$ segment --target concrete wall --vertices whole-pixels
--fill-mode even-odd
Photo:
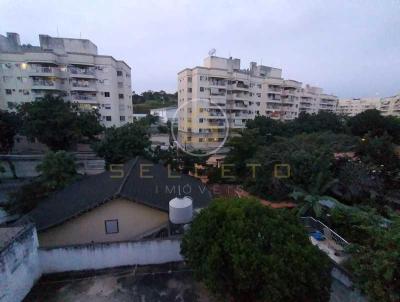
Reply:
[[[34,226],[30,226],[18,234],[16,238],[1,251],[0,258],[0,302],[17,301],[21,301],[29,291],[41,274],[41,270],[39,265],[38,250],[38,242]]]
[[[13,176],[12,172],[8,163],[8,159],[13,163],[17,177],[22,178],[28,178],[37,177],[39,174],[36,169],[36,168],[42,161],[44,154],[31,154],[25,155],[14,154],[10,155],[0,155],[0,163],[6,171],[0,174],[0,178],[12,178]],[[83,154],[75,153],[77,169],[78,173],[90,175],[97,174],[104,172],[105,163],[103,159],[97,157],[92,154],[87,155]]]
[[[139,264],[137,265],[159,264],[171,262],[182,261],[183,259],[180,253],[180,239],[161,239],[157,240],[149,240],[133,242],[121,242],[94,244],[55,248],[39,248],[39,256],[43,274],[50,273],[85,270],[99,269]]]
[[[140,239],[143,235],[148,234],[160,228],[168,223],[168,214],[164,212],[130,201],[122,199],[115,199],[104,204],[74,219],[68,221],[59,226],[47,230],[38,234],[41,248],[42,247],[92,243],[135,240]],[[113,220],[118,219],[119,232],[112,234],[106,234],[105,229],[105,220]]]

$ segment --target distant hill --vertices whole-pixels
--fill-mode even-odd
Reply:
[[[133,109],[133,113],[143,113],[147,114],[150,113],[150,110],[153,109],[171,106],[177,106],[177,93],[170,94],[162,90],[160,91],[147,91],[140,94],[133,93],[132,99]]]

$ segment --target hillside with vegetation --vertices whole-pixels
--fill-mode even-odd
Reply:
[[[149,114],[151,109],[155,109],[165,107],[173,106],[177,106],[177,93],[168,93],[162,90],[160,91],[153,91],[149,90],[144,92],[140,94],[133,93],[132,99],[133,107],[133,112],[136,113]]]

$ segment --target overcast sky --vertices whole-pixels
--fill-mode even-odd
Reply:
[[[176,91],[177,72],[185,68],[201,65],[209,50],[215,47],[217,56],[241,58],[243,68],[247,68],[250,60],[270,66],[282,68],[284,77],[320,86],[326,91],[342,97],[387,96],[400,92],[400,4],[399,0],[353,1],[348,0],[270,1],[242,0],[238,1],[192,0],[97,1],[73,0],[44,1],[40,0],[0,0],[0,35],[9,32],[19,32],[22,43],[38,44],[38,34],[47,34],[54,36],[89,39],[97,45],[100,54],[111,55],[128,63],[132,68],[133,89],[138,92],[146,90],[157,90]]]

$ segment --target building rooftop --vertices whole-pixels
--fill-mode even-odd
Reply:
[[[44,230],[53,227],[78,216],[113,199],[121,198],[140,203],[165,212],[169,212],[169,201],[176,197],[192,196],[194,209],[206,207],[212,199],[212,193],[196,178],[186,175],[181,175],[174,171],[170,171],[161,164],[156,164],[142,158],[138,157],[123,165],[115,165],[114,172],[108,171],[95,175],[86,176],[63,189],[51,195],[41,203],[23,219],[34,222],[38,231]]]

